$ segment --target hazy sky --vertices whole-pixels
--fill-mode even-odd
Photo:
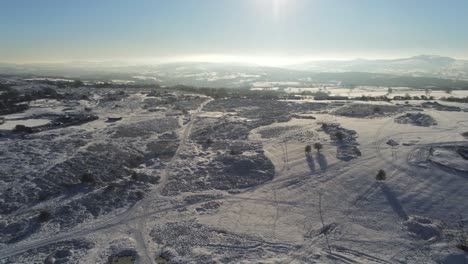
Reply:
[[[451,56],[459,58],[468,58],[468,0],[223,0],[0,0],[1,11],[0,22],[0,62],[26,62],[106,60],[156,61],[172,58],[198,60],[235,60],[292,61],[307,58],[315,59],[382,58],[390,58],[422,54],[434,54]]]

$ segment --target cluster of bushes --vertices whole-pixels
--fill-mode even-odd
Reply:
[[[220,88],[197,87],[181,85],[177,85],[170,88],[173,89],[188,92],[203,94],[217,99],[220,98],[224,98],[228,97],[233,98],[240,98],[263,99],[270,99],[274,100],[285,99],[289,96],[285,92],[279,91],[258,91],[252,90],[248,87],[234,89]]]
[[[432,100],[436,99],[432,96],[427,96],[423,95],[419,96],[412,96],[408,94],[407,94],[403,96],[394,96],[391,98],[386,95],[380,96],[369,96],[363,95],[359,97],[352,98],[352,100],[365,101],[384,101],[389,102],[393,100],[399,100],[397,101],[404,100]]]
[[[28,109],[28,105],[26,104],[18,104],[25,100],[24,99],[20,92],[15,89],[14,89],[9,86],[4,84],[0,84],[0,115],[3,115],[21,111]]]
[[[440,98],[441,100],[451,102],[464,103],[468,103],[468,97],[463,98],[449,97],[447,98],[444,97]]]
[[[23,111],[29,108],[28,104],[24,104],[30,102],[34,100],[45,98],[50,98],[59,99],[60,95],[52,88],[48,87],[40,87],[40,89],[31,90],[24,93],[22,93],[8,85],[0,84],[0,114],[3,115]]]

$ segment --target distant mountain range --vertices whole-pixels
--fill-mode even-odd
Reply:
[[[417,88],[468,89],[468,61],[439,56],[422,55],[409,58],[390,60],[366,60],[362,59],[345,61],[316,61],[279,68],[254,65],[240,64],[193,62],[183,62],[151,65],[113,66],[103,63],[91,63],[81,62],[62,64],[32,64],[28,65],[0,64],[0,75],[13,75],[27,77],[65,78],[120,83],[157,83],[161,85],[168,86],[180,84],[187,85],[210,87],[251,87],[258,83],[265,82],[280,82],[287,83],[296,82],[297,86],[335,85],[339,84],[351,86],[361,85],[382,86],[405,86]]]
[[[363,72],[418,76],[468,80],[468,60],[457,60],[453,58],[434,55],[421,55],[413,57],[389,60],[371,60],[361,59],[345,61],[316,61],[290,66],[292,69],[320,72]]]

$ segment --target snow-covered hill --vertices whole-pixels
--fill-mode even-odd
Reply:
[[[457,60],[453,58],[434,55],[420,55],[414,57],[390,60],[372,60],[360,59],[345,61],[315,61],[291,66],[293,69],[323,72],[368,72],[416,76],[437,77],[456,79],[468,79],[468,61],[464,60]]]

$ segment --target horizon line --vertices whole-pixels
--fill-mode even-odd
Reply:
[[[443,57],[458,60],[468,60],[466,57],[459,57],[431,54],[422,54],[417,55],[395,56],[388,56],[384,57],[372,56],[367,57],[363,56],[331,57],[303,56],[258,56],[236,55],[210,54],[206,54],[179,56],[126,58],[115,59],[83,60],[69,59],[42,61],[0,61],[0,64],[27,65],[39,65],[43,64],[47,65],[62,64],[115,64],[113,65],[105,65],[110,67],[129,66],[135,66],[156,65],[176,63],[202,63],[225,64],[247,64],[259,66],[269,66],[273,67],[286,66],[291,66],[309,62],[334,61],[348,61],[367,60],[371,61],[380,60],[392,60],[407,59],[424,56]]]

